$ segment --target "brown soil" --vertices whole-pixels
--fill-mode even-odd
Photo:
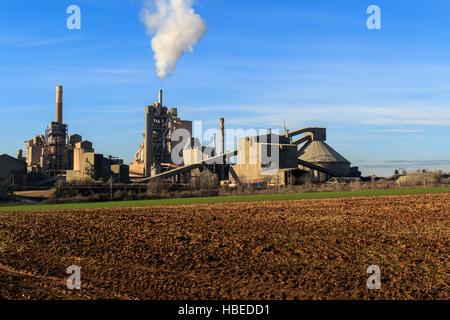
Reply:
[[[18,212],[0,213],[0,298],[13,299],[274,299],[449,299],[450,268],[449,263],[449,222],[450,200],[449,194],[285,201],[119,209],[70,210],[54,212]],[[68,290],[65,284],[68,277],[66,270],[69,265],[81,266],[82,290]],[[369,265],[378,265],[381,269],[382,290],[368,290],[365,284],[369,275],[365,272]]]

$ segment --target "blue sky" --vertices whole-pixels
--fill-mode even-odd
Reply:
[[[205,128],[218,127],[218,117],[225,117],[227,128],[282,128],[283,118],[291,130],[307,126],[323,126],[327,128],[327,142],[366,174],[388,175],[396,168],[450,169],[450,1],[401,0],[343,1],[304,1],[196,0],[194,7],[209,28],[202,41],[194,46],[194,53],[186,53],[179,61],[175,72],[162,82],[155,75],[150,40],[138,16],[144,2],[137,0],[102,1],[98,0],[65,1],[42,0],[37,1],[1,1],[0,9],[0,152],[14,155],[19,147],[24,149],[24,141],[44,132],[46,125],[54,119],[55,85],[64,85],[64,122],[68,124],[70,134],[76,133],[93,142],[96,152],[116,155],[130,162],[142,139],[144,107],[157,99],[157,89],[165,89],[164,104],[178,109],[182,118],[203,121]],[[82,30],[66,29],[66,8],[73,4],[80,6],[82,14]],[[382,30],[366,29],[367,7],[373,4],[381,7]]]

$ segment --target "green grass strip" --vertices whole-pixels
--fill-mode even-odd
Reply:
[[[436,188],[421,188],[399,189],[385,189],[331,192],[292,193],[272,194],[245,195],[229,196],[208,197],[186,198],[159,199],[153,200],[118,201],[108,202],[73,203],[55,204],[22,205],[8,206],[0,206],[0,212],[15,211],[43,211],[56,210],[79,209],[112,208],[137,207],[167,206],[174,205],[206,204],[217,203],[247,202],[264,201],[278,201],[287,200],[310,199],[342,198],[351,197],[364,197],[413,194],[450,193],[450,187],[440,187]]]

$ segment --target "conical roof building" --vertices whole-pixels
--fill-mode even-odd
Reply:
[[[349,172],[351,163],[345,158],[325,142],[316,140],[317,141],[312,141],[307,145],[305,147],[302,153],[299,155],[299,159],[306,161],[325,168],[333,172],[339,173],[343,176],[346,176]]]

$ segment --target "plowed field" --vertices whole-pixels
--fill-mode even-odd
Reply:
[[[15,299],[276,299],[450,299],[450,250],[449,231],[450,193],[437,194],[335,199],[328,199],[193,205],[143,208],[71,210],[44,212],[0,212],[0,298]],[[68,290],[65,284],[67,277],[66,270],[69,265],[81,266],[81,290]],[[381,290],[368,290],[366,284],[369,275],[365,270],[371,265],[378,265],[381,270]]]

